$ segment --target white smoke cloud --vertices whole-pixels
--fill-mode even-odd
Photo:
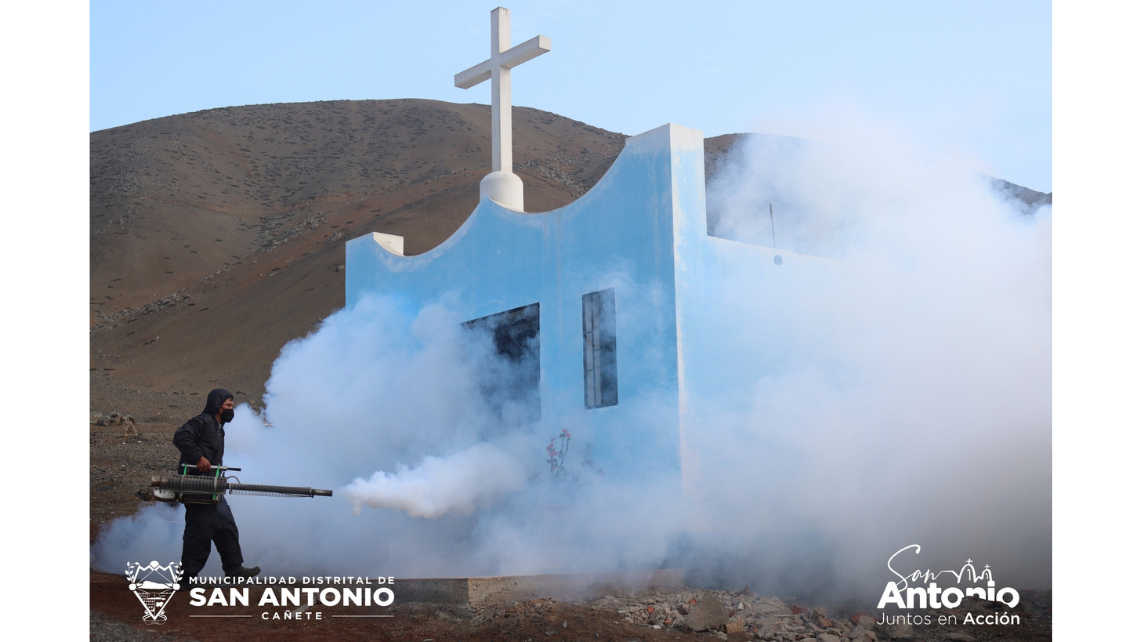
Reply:
[[[906,155],[880,138],[849,137],[826,144],[761,135],[745,142],[710,187],[711,229],[719,236],[777,248],[791,261],[793,252],[844,260],[849,279],[803,278],[754,297],[733,296],[751,277],[740,273],[710,287],[725,289],[729,316],[750,320],[733,342],[788,361],[782,371],[754,382],[747,412],[723,414],[707,426],[708,438],[725,444],[702,469],[711,487],[763,488],[746,512],[723,495],[711,495],[703,508],[731,522],[728,528],[751,533],[790,529],[822,534],[834,560],[829,573],[815,568],[820,587],[860,594],[878,579],[888,554],[907,544],[922,542],[927,553],[948,555],[948,566],[985,555],[1005,580],[1043,587],[1051,583],[1051,210],[1047,205],[1031,215],[994,192],[990,180],[959,163]],[[756,541],[727,540],[707,546],[702,564],[733,546],[756,547]]]
[[[868,279],[791,281],[774,291],[757,293],[753,274],[723,274],[705,287],[725,293],[725,318],[738,319],[726,341],[785,366],[740,388],[746,403],[709,414],[695,451],[703,479],[697,516],[663,478],[617,485],[587,466],[589,437],[567,420],[576,436],[570,461],[579,481],[552,483],[543,452],[549,438],[488,380],[505,380],[509,368],[489,344],[464,331],[448,297],[419,311],[396,299],[369,298],[328,318],[318,331],[283,348],[268,384],[264,417],[242,405],[227,432],[227,463],[243,467],[243,481],[336,489],[332,500],[231,497],[247,561],[277,575],[303,572],[451,576],[687,566],[695,583],[749,583],[779,591],[836,590],[864,596],[866,579],[881,585],[886,556],[918,538],[928,551],[991,556],[996,573],[1042,587],[1050,582],[1050,207],[1028,217],[994,193],[985,179],[958,164],[918,158],[878,135],[874,140],[836,140],[828,145],[761,137],[741,147],[708,189],[712,230],[717,235],[781,249],[843,261]],[[125,559],[179,559],[181,510],[159,507],[113,523],[92,549],[93,567],[118,573]],[[622,399],[640,409],[649,427],[660,419],[654,399]],[[627,281],[632,296],[652,308],[661,293]],[[205,572],[219,573],[215,555]]]
[[[359,514],[363,505],[375,508],[392,508],[405,511],[414,517],[437,518],[449,512],[470,515],[476,508],[488,506],[505,494],[522,488],[526,482],[528,474],[521,461],[496,447],[482,442],[460,452],[440,457],[428,456],[415,468],[399,465],[394,473],[376,472],[367,480],[358,478],[345,488],[355,513]]]
[[[227,496],[236,516],[246,561],[277,573],[325,572],[453,575],[459,573],[492,573],[497,569],[478,548],[494,544],[470,541],[482,517],[475,512],[525,485],[528,477],[543,469],[545,436],[537,435],[518,407],[524,402],[512,390],[488,385],[488,381],[503,382],[513,366],[496,355],[489,337],[464,329],[446,296],[438,303],[414,310],[398,299],[370,298],[330,316],[317,331],[286,346],[273,367],[261,416],[242,403],[227,430],[226,464],[243,468],[239,476],[243,482],[334,489],[333,499]],[[150,559],[180,559],[182,509],[163,507],[146,508],[133,518],[114,521],[92,548],[93,568],[112,572],[146,548]],[[214,555],[203,572],[221,573]],[[379,508],[354,515],[363,505]]]

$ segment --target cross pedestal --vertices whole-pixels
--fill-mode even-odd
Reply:
[[[500,204],[519,211],[523,211],[523,182],[512,170],[511,113],[511,69],[551,50],[550,38],[539,36],[510,49],[510,11],[499,6],[491,12],[491,58],[455,75],[455,87],[466,89],[490,79],[492,87],[492,172],[483,178],[480,185],[480,196],[490,198]]]
[[[508,208],[522,212],[524,211],[523,183],[519,176],[509,171],[493,171],[484,177],[480,182],[479,192],[481,199],[488,198]]]

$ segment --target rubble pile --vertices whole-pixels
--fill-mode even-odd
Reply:
[[[727,634],[748,634],[749,639],[772,640],[817,640],[821,642],[872,641],[888,638],[887,632],[876,631],[871,617],[861,614],[854,618],[830,617],[824,608],[807,609],[795,604],[787,604],[778,598],[757,595],[747,587],[739,591],[705,591],[694,589],[683,589],[677,592],[657,592],[617,596],[609,595],[592,602],[592,606],[613,610],[626,621],[649,626],[656,629],[676,627],[698,632],[708,631],[725,640]]]
[[[112,412],[106,416],[101,413],[92,413],[90,421],[91,425],[104,426],[123,426],[123,437],[137,437],[139,434],[134,417],[116,412]]]
[[[706,632],[719,639],[748,639],[782,641],[811,640],[818,642],[875,642],[887,640],[955,640],[961,642],[988,639],[998,631],[982,631],[976,627],[969,635],[966,628],[930,627],[915,628],[906,622],[882,625],[869,614],[832,612],[822,607],[810,608],[776,598],[757,595],[748,586],[739,591],[707,591],[685,588],[669,591],[662,590],[622,595],[608,595],[588,602],[590,606],[615,613],[623,621],[658,629],[679,629],[687,631]],[[1036,640],[1039,629],[1045,627],[1049,640],[1050,620],[1050,593],[1029,591],[1027,609],[1019,609],[1029,627],[1022,632]],[[944,611],[962,616],[960,610]]]

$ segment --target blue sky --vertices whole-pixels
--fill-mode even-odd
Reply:
[[[1051,6],[1049,2],[731,2],[683,3],[677,2],[511,1],[513,45],[539,34],[552,38],[553,51],[513,71],[513,103],[551,111],[610,130],[634,135],[670,121],[703,130],[707,136],[750,130],[827,139],[843,128],[889,131],[926,155],[964,159],[980,170],[1038,190],[1051,191]],[[465,91],[453,87],[452,75],[488,57],[490,2],[220,1],[95,0],[90,4],[91,37],[90,129],[97,130],[152,118],[223,106],[342,99],[428,98],[453,102],[490,102],[487,83]]]

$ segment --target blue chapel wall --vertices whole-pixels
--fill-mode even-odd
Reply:
[[[679,409],[677,310],[675,298],[675,259],[680,205],[701,207],[704,218],[701,133],[671,124],[628,139],[626,147],[606,174],[587,194],[565,207],[546,213],[518,213],[483,198],[467,221],[443,244],[421,255],[405,257],[392,254],[367,235],[346,243],[346,305],[351,306],[368,293],[393,296],[419,308],[451,292],[458,323],[538,302],[540,306],[540,366],[541,434],[553,436],[566,427],[573,435],[571,462],[588,452],[609,482],[640,482],[654,478],[677,487],[681,482],[682,461]],[[584,401],[582,295],[607,288],[616,288],[618,405],[586,410]],[[679,171],[694,173],[699,173],[677,181]],[[544,443],[537,443],[536,452],[541,456]]]
[[[796,426],[766,426],[767,417],[750,415],[757,382],[795,374],[815,347],[818,318],[832,324],[843,314],[845,292],[867,292],[867,270],[843,262],[713,237],[707,235],[703,136],[698,131],[671,124],[634,137],[597,185],[577,201],[550,213],[522,214],[483,199],[468,220],[443,244],[419,256],[405,257],[389,253],[369,236],[347,242],[346,300],[349,307],[368,293],[391,295],[419,308],[450,293],[457,323],[540,302],[541,434],[553,437],[566,427],[573,435],[572,460],[589,452],[609,481],[641,483],[649,479],[680,486],[692,500],[715,490],[702,486],[710,470],[726,463],[710,440],[728,422],[749,418],[737,438],[749,440],[768,431],[795,432]],[[615,407],[585,409],[583,374],[582,295],[615,287],[619,402]],[[810,354],[817,366],[829,361]],[[838,362],[837,378],[846,376]],[[775,478],[789,471],[773,470]]]

